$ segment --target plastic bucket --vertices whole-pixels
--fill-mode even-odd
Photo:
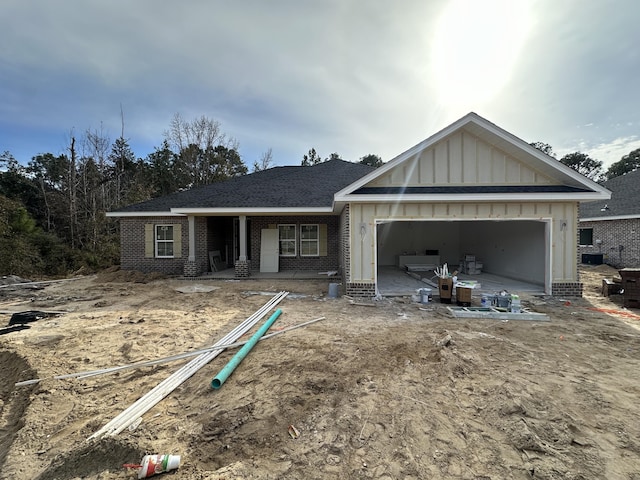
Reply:
[[[148,478],[156,474],[163,473],[168,471],[178,469],[180,462],[180,455],[148,455],[143,457],[138,475],[138,479]]]
[[[432,292],[430,288],[420,288],[418,291],[418,296],[419,294],[421,303],[425,304],[429,303],[432,299]]]
[[[512,299],[510,309],[512,313],[521,313],[521,304],[519,299]]]
[[[337,283],[330,283],[329,286],[328,293],[328,297],[331,298],[338,298],[339,294],[339,284]]]

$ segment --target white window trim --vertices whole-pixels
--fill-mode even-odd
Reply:
[[[154,227],[154,238],[155,258],[175,258],[175,241],[173,237],[175,234],[175,228],[173,224],[156,224]],[[158,240],[158,227],[172,227],[172,240]],[[173,246],[172,250],[174,254],[170,255],[159,255],[158,251],[158,247],[160,243],[166,244],[167,243],[171,243]]]
[[[293,240],[289,239],[284,240],[280,238],[280,227],[293,227],[292,231],[294,232],[293,244],[294,246],[294,254],[285,254],[279,253],[280,257],[292,258],[297,256],[297,231],[296,224],[278,224],[277,226],[279,231],[278,238],[279,243],[278,248],[279,252],[281,251],[281,245],[283,241],[289,242]]]
[[[300,231],[301,257],[315,257],[319,256],[320,250],[320,228],[319,224],[300,224]],[[302,231],[303,227],[310,227],[308,226],[316,227],[316,239],[302,239]],[[303,250],[302,246],[303,242],[306,243],[310,243],[315,242],[316,246],[316,252],[311,254],[302,254]]]

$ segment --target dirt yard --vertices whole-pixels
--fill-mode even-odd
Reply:
[[[601,278],[617,273],[606,265],[583,269],[586,290],[584,299],[523,297],[523,306],[550,315],[549,322],[454,319],[440,302],[422,305],[409,298],[352,303],[349,298],[327,299],[328,278],[290,283],[256,280],[191,282],[115,272],[49,284],[38,289],[0,288],[0,308],[7,323],[11,313],[29,310],[68,312],[30,323],[30,328],[0,335],[0,478],[22,480],[135,479],[138,471],[122,465],[139,463],[146,453],[181,454],[180,469],[153,478],[208,480],[345,478],[398,479],[640,479],[640,311],[622,309],[620,296],[601,297]],[[88,442],[90,436],[189,360],[180,361],[86,378],[51,379],[58,375],[95,370],[165,357],[213,345],[268,301],[268,292],[291,291],[279,306],[283,312],[274,330],[325,316],[325,320],[259,342],[219,391],[211,388],[209,383],[236,351],[223,352],[144,415],[141,422],[116,436]],[[212,292],[180,293],[177,287],[216,286]],[[16,388],[15,382],[43,378],[40,383]],[[292,424],[300,434],[295,440],[287,431]]]

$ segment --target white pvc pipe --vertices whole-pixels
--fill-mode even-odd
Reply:
[[[154,406],[224,350],[219,348],[201,355],[177,371],[135,402],[128,408],[88,438],[89,440],[106,436],[114,436],[121,432]],[[249,317],[213,346],[214,347],[235,341],[266,315],[266,313],[286,297],[288,293],[283,291],[277,294],[255,313]]]
[[[112,436],[118,434],[170,393],[178,386],[189,378],[207,363],[217,356],[223,350],[216,350],[206,354],[202,355],[180,369],[149,392],[93,435],[89,439],[101,436]],[[281,292],[250,317],[237,327],[222,340],[217,343],[225,343],[229,340],[235,340],[253,326],[274,305],[283,297]]]
[[[47,378],[39,378],[18,382],[13,385],[17,387],[35,384],[45,380],[59,380],[75,378],[82,379],[100,375],[116,373],[123,370],[148,367],[185,359],[206,353],[219,349],[229,349],[245,345],[248,341],[241,341],[232,343],[183,353],[153,360],[143,361],[107,368],[59,375]],[[305,322],[287,327],[279,331],[267,334],[261,337],[260,341],[285,333],[289,331],[304,327],[325,319],[327,317],[321,317]]]

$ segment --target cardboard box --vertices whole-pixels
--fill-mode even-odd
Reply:
[[[472,289],[463,287],[456,287],[456,298],[458,305],[463,306],[470,306],[471,302],[472,294]]]
[[[441,303],[451,303],[452,294],[453,286],[453,282],[452,278],[439,278],[438,280],[439,294]]]

